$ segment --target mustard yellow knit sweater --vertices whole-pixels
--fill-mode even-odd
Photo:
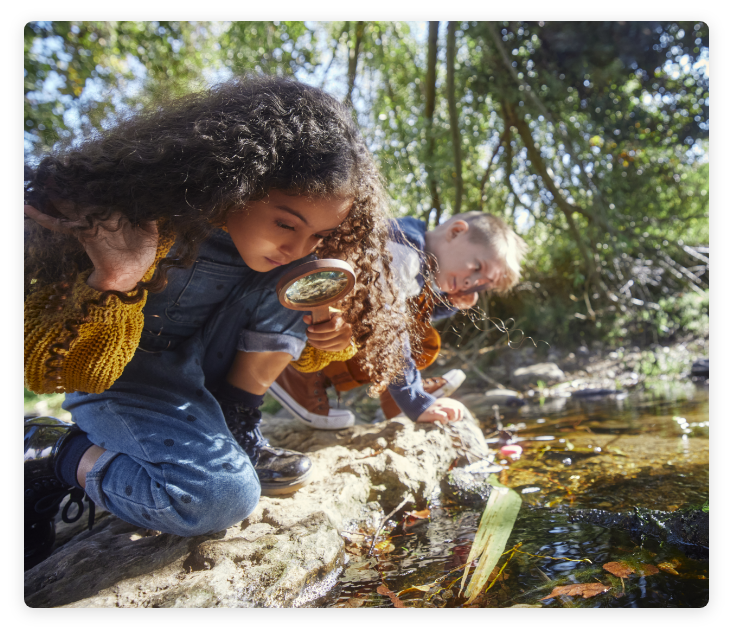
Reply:
[[[147,290],[141,303],[125,304],[114,296],[109,298],[103,308],[91,304],[87,320],[78,325],[78,336],[71,344],[68,351],[60,351],[61,361],[51,374],[45,363],[51,356],[48,346],[70,335],[64,326],[66,320],[81,317],[81,306],[88,300],[97,300],[102,293],[86,285],[86,281],[92,269],[79,274],[72,288],[61,306],[52,297],[56,292],[52,286],[45,287],[27,297],[24,309],[24,381],[28,389],[38,394],[81,391],[91,393],[101,393],[111,387],[135,353],[141,336],[144,322],[143,310],[147,297]],[[317,372],[333,360],[344,361],[354,356],[357,350],[353,345],[343,351],[332,353],[306,346],[300,358],[291,363],[302,372]],[[175,236],[160,236],[154,263],[142,278],[147,282],[152,276],[159,261],[166,256],[175,241]],[[58,377],[54,379],[47,378],[46,374]]]

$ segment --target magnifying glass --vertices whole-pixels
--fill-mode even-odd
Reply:
[[[330,319],[329,306],[340,300],[351,291],[355,283],[355,275],[351,266],[345,261],[337,259],[321,259],[304,263],[292,269],[281,278],[276,287],[276,291],[281,304],[287,308],[300,311],[311,311],[313,325],[325,322]]]

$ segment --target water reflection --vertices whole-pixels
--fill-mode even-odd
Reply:
[[[633,393],[623,400],[610,397],[590,402],[568,398],[562,409],[555,411],[559,403],[532,403],[519,410],[502,410],[504,434],[513,434],[524,450],[521,460],[507,462],[501,477],[522,496],[523,504],[506,549],[521,542],[523,552],[556,558],[589,559],[594,563],[558,561],[517,554],[506,568],[507,577],[482,598],[483,606],[564,606],[557,598],[542,600],[556,586],[598,581],[611,585],[610,592],[591,598],[575,598],[567,605],[587,607],[704,607],[708,597],[708,561],[688,559],[674,547],[646,537],[641,543],[622,531],[569,521],[566,509],[589,508],[624,512],[636,506],[671,511],[686,505],[700,505],[707,500],[709,488],[708,448],[709,428],[708,392],[693,385],[693,389]],[[357,597],[362,606],[392,606],[391,600],[375,591],[384,582],[393,592],[428,584],[465,563],[482,511],[435,506],[429,523],[415,528],[410,535],[393,536],[394,552],[366,561],[355,556],[327,604],[340,605]],[[662,572],[644,577],[635,574],[623,584],[600,568],[604,562],[631,561],[638,570],[645,566],[672,562],[678,575]],[[494,417],[482,422],[486,435],[494,433]],[[455,597],[435,606],[461,606]],[[400,599],[423,598],[421,593],[409,592]]]

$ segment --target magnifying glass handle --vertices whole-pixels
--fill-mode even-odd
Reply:
[[[311,312],[313,325],[322,323],[326,322],[330,320],[330,316],[329,305],[323,305],[325,306],[314,307]]]

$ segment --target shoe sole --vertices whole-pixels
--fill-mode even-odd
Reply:
[[[291,494],[298,490],[309,483],[312,476],[309,472],[302,481],[285,485],[276,485],[268,486],[261,483],[261,496],[277,496]]]
[[[459,369],[452,369],[443,375],[443,378],[446,378],[447,382],[444,386],[433,393],[436,398],[448,397],[454,393],[462,384],[465,381],[466,377],[465,373]]]
[[[355,423],[355,419],[353,418],[345,423],[336,423],[332,425],[318,425],[304,417],[298,410],[302,408],[287,392],[276,383],[272,383],[268,390],[275,399],[291,414],[298,420],[312,428],[326,430],[339,430],[353,427]]]

